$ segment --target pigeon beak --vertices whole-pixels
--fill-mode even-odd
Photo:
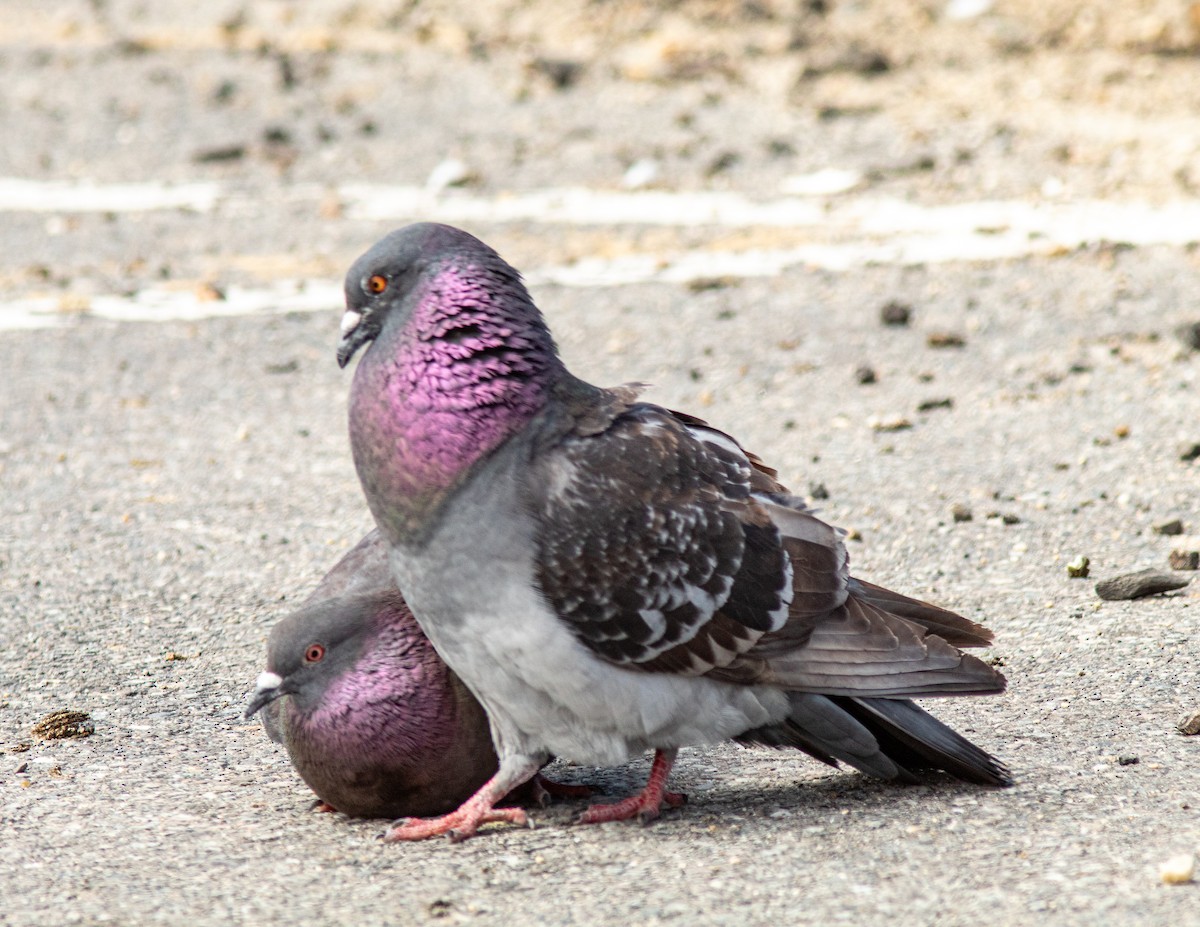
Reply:
[[[363,314],[357,310],[348,308],[343,317],[340,328],[341,337],[338,345],[337,356],[339,367],[344,368],[363,344],[371,338],[368,332],[362,325]]]
[[[269,671],[260,674],[257,679],[255,688],[251,696],[251,700],[245,712],[244,718],[249,719],[270,703],[287,693],[283,687],[284,679],[277,674]]]

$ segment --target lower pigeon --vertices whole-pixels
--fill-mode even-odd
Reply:
[[[285,746],[296,770],[327,808],[360,818],[442,814],[457,807],[493,775],[498,765],[483,710],[454,673],[445,666],[421,631],[391,578],[385,544],[373,530],[332,569],[302,606],[275,625],[269,638],[267,668],[260,676],[246,715],[261,711],[268,736]]]

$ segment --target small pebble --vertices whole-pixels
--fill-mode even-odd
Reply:
[[[447,158],[435,166],[426,179],[426,189],[433,193],[439,193],[447,188],[463,186],[478,180],[478,175],[464,162],[455,158]]]
[[[847,192],[862,184],[866,179],[862,173],[852,169],[824,168],[811,173],[789,177],[784,180],[780,191],[788,195],[811,196],[827,196]]]
[[[77,738],[87,737],[94,733],[94,726],[86,712],[71,710],[60,710],[51,713],[42,718],[31,730],[33,736],[46,740]]]
[[[926,345],[932,348],[960,348],[965,346],[966,340],[962,335],[951,332],[930,332],[926,338]]]
[[[565,59],[537,57],[530,64],[531,70],[545,77],[556,89],[561,90],[569,88],[576,83],[583,71],[582,65],[575,61]]]
[[[869,423],[873,431],[885,433],[897,432],[911,429],[913,426],[911,421],[903,417],[885,420],[879,419],[872,419]]]
[[[194,290],[194,295],[198,302],[209,302],[224,301],[226,297],[225,291],[212,282],[204,282],[197,285]]]
[[[1174,856],[1167,860],[1160,866],[1159,873],[1160,880],[1165,884],[1171,885],[1186,884],[1194,881],[1195,871],[1195,855],[1191,853],[1185,853]]]
[[[660,166],[656,160],[649,158],[644,158],[634,162],[625,172],[621,180],[621,186],[628,190],[640,190],[650,186],[658,180],[660,173]]]
[[[951,509],[951,515],[955,523],[968,522],[973,521],[973,512],[969,507],[961,503],[955,503]]]
[[[912,311],[911,306],[894,300],[885,304],[880,311],[881,322],[885,325],[892,326],[906,326],[910,323]]]
[[[1140,758],[1135,755],[1120,755],[1118,758],[1118,764],[1121,766],[1128,766],[1140,764]]]
[[[1191,462],[1200,459],[1200,443],[1188,443],[1181,446],[1180,451],[1180,459],[1184,462]]]
[[[686,282],[685,287],[690,292],[702,292],[722,289],[738,285],[742,281],[738,278],[730,275],[696,278]],[[798,344],[789,342],[779,342],[779,348],[786,350],[793,350]]]
[[[1168,562],[1170,569],[1180,571],[1191,571],[1200,570],[1200,551],[1176,549],[1171,551],[1168,558]]]
[[[920,402],[917,408],[917,412],[927,412],[939,409],[947,409],[952,408],[954,403],[952,398],[945,398],[931,399]]]
[[[828,500],[830,496],[829,492],[824,483],[812,483],[809,488],[809,496],[814,500],[819,501]]]
[[[1192,736],[1200,734],[1200,708],[1194,711],[1181,717],[1177,723],[1177,729],[1183,734],[1187,736]]]
[[[1183,343],[1191,349],[1200,351],[1200,321],[1180,326],[1176,331],[1178,336]]]
[[[741,158],[736,152],[728,151],[724,151],[715,157],[705,168],[704,173],[706,177],[711,178],[726,172],[735,166],[740,162]]]
[[[1081,555],[1075,558],[1067,564],[1066,569],[1068,577],[1073,578],[1087,578],[1090,571],[1090,561],[1088,557]]]
[[[192,162],[200,164],[219,163],[239,160],[245,157],[248,149],[244,145],[236,144],[200,150],[192,155]]]
[[[1096,592],[1101,599],[1113,601],[1122,600],[1130,600],[1175,590],[1187,586],[1191,580],[1177,578],[1168,573],[1153,569],[1147,569],[1102,581],[1096,584]]]
[[[1152,530],[1155,534],[1170,536],[1180,535],[1184,533],[1184,526],[1181,520],[1177,518],[1153,526]]]
[[[875,370],[868,366],[864,365],[858,367],[855,372],[855,378],[858,384],[863,385],[870,385],[877,382],[877,375]]]
[[[943,10],[943,14],[947,20],[960,21],[972,19],[987,13],[993,5],[993,0],[949,0]]]

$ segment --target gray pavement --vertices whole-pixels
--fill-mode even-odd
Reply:
[[[264,285],[281,273],[329,282],[394,221],[346,217],[291,197],[302,183],[420,183],[441,157],[467,152],[483,196],[555,182],[613,188],[630,158],[685,142],[693,124],[655,115],[691,111],[709,134],[696,152],[664,158],[673,190],[714,186],[760,194],[790,172],[902,160],[924,142],[887,140],[904,121],[904,71],[891,76],[896,108],[833,122],[720,76],[649,84],[588,74],[577,89],[513,91],[503,57],[464,56],[442,81],[416,52],[402,63],[360,48],[296,60],[302,90],[283,92],[277,58],[239,49],[134,48],[80,29],[5,48],[2,175],[48,180],[78,176],[64,150],[76,139],[102,181],[214,179],[239,190],[239,209],[101,214],[6,212],[0,225],[3,302],[50,292],[69,309],[60,327],[0,333],[0,924],[527,923],[565,924],[1200,924],[1200,884],[1164,886],[1157,867],[1174,854],[1200,852],[1200,740],[1174,731],[1179,715],[1200,708],[1200,586],[1136,602],[1100,602],[1094,580],[1166,562],[1171,548],[1200,548],[1200,463],[1180,459],[1200,438],[1200,358],[1174,332],[1199,318],[1200,268],[1194,246],[1097,244],[1015,260],[793,269],[767,278],[535,290],[571,367],[596,383],[650,380],[653,400],[702,415],[763,456],[800,495],[818,495],[824,516],[862,536],[850,544],[855,574],[952,607],[994,629],[1010,692],[1001,698],[947,701],[929,707],[1012,766],[1018,785],[996,792],[952,783],[894,788],[788,753],[725,747],[684,750],[674,782],[692,801],[652,826],[571,827],[572,801],[535,813],[535,830],[499,830],[465,844],[381,845],[383,824],[309,812],[310,796],[278,748],[240,714],[263,661],[266,633],[369,526],[345,440],[346,373],[332,359],[340,311],[123,324],[88,316],[87,299],[165,285]],[[627,251],[752,247],[788,237],[777,229],[562,227],[529,221],[471,226],[522,267]],[[978,159],[874,180],[872,190],[930,203],[985,196],[990,168],[1005,163],[997,195],[1032,196],[1051,169],[1072,179],[1053,152],[1067,125],[1051,121],[1004,156],[983,143]],[[391,81],[391,117],[324,157],[315,141],[282,170],[260,142],[264,111],[316,140],[318,123],[344,110],[303,82],[322,62],[342,93]],[[211,100],[223,76],[245,88],[236,117],[159,120],[173,102]],[[617,794],[639,786],[646,760],[616,770],[558,767],[555,776]],[[59,708],[89,712],[96,732],[86,739],[38,741],[32,725]],[[139,141],[110,150],[110,101],[142,95]],[[496,106],[471,133],[445,111],[467,84]],[[751,132],[734,173],[704,177],[709,154]],[[193,153],[230,139],[251,145],[240,163],[196,163]],[[602,126],[557,162],[562,118]],[[1109,197],[1103,169],[1088,161],[1076,176],[1082,195]],[[891,299],[913,306],[910,327],[883,327],[878,310]],[[769,134],[791,135],[802,153],[773,168]],[[1067,561],[1089,556],[1092,578],[1068,579]],[[1173,179],[1155,192],[1162,203],[1187,200]],[[1178,516],[1188,533],[1162,537],[1152,527]],[[961,334],[961,347],[931,347],[930,334]],[[844,94],[887,94],[867,76]],[[1181,138],[1196,139],[1196,123],[1179,117]],[[857,383],[860,365],[876,370],[876,384]],[[138,17],[116,3],[125,32]],[[978,120],[1006,118],[998,103]]]

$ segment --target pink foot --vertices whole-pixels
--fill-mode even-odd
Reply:
[[[337,809],[325,801],[317,799],[311,806],[310,811],[317,813],[337,813]]]
[[[395,822],[383,837],[384,842],[414,841],[445,834],[452,842],[457,843],[474,836],[482,825],[492,823],[508,823],[524,826],[531,826],[525,811],[518,808],[496,808],[495,805],[513,789],[534,776],[546,757],[513,756],[505,758],[496,774],[455,811],[441,817],[428,819],[404,818]]]
[[[576,824],[589,824],[628,820],[636,817],[641,824],[646,825],[659,817],[663,806],[674,808],[682,807],[688,801],[685,794],[664,791],[656,802],[644,792],[613,804],[600,804],[591,806],[576,819]]]
[[[575,820],[579,824],[589,824],[628,820],[636,817],[644,826],[659,817],[663,806],[677,808],[686,803],[686,795],[667,791],[665,787],[677,751],[656,751],[647,785],[639,794],[613,804],[592,805]]]
[[[529,826],[529,820],[524,810],[516,808],[470,808],[468,804],[449,814],[432,819],[406,818],[395,822],[383,838],[385,843],[422,840],[434,836],[445,835],[455,844],[476,835],[480,826],[491,823],[509,823],[521,826]]]

